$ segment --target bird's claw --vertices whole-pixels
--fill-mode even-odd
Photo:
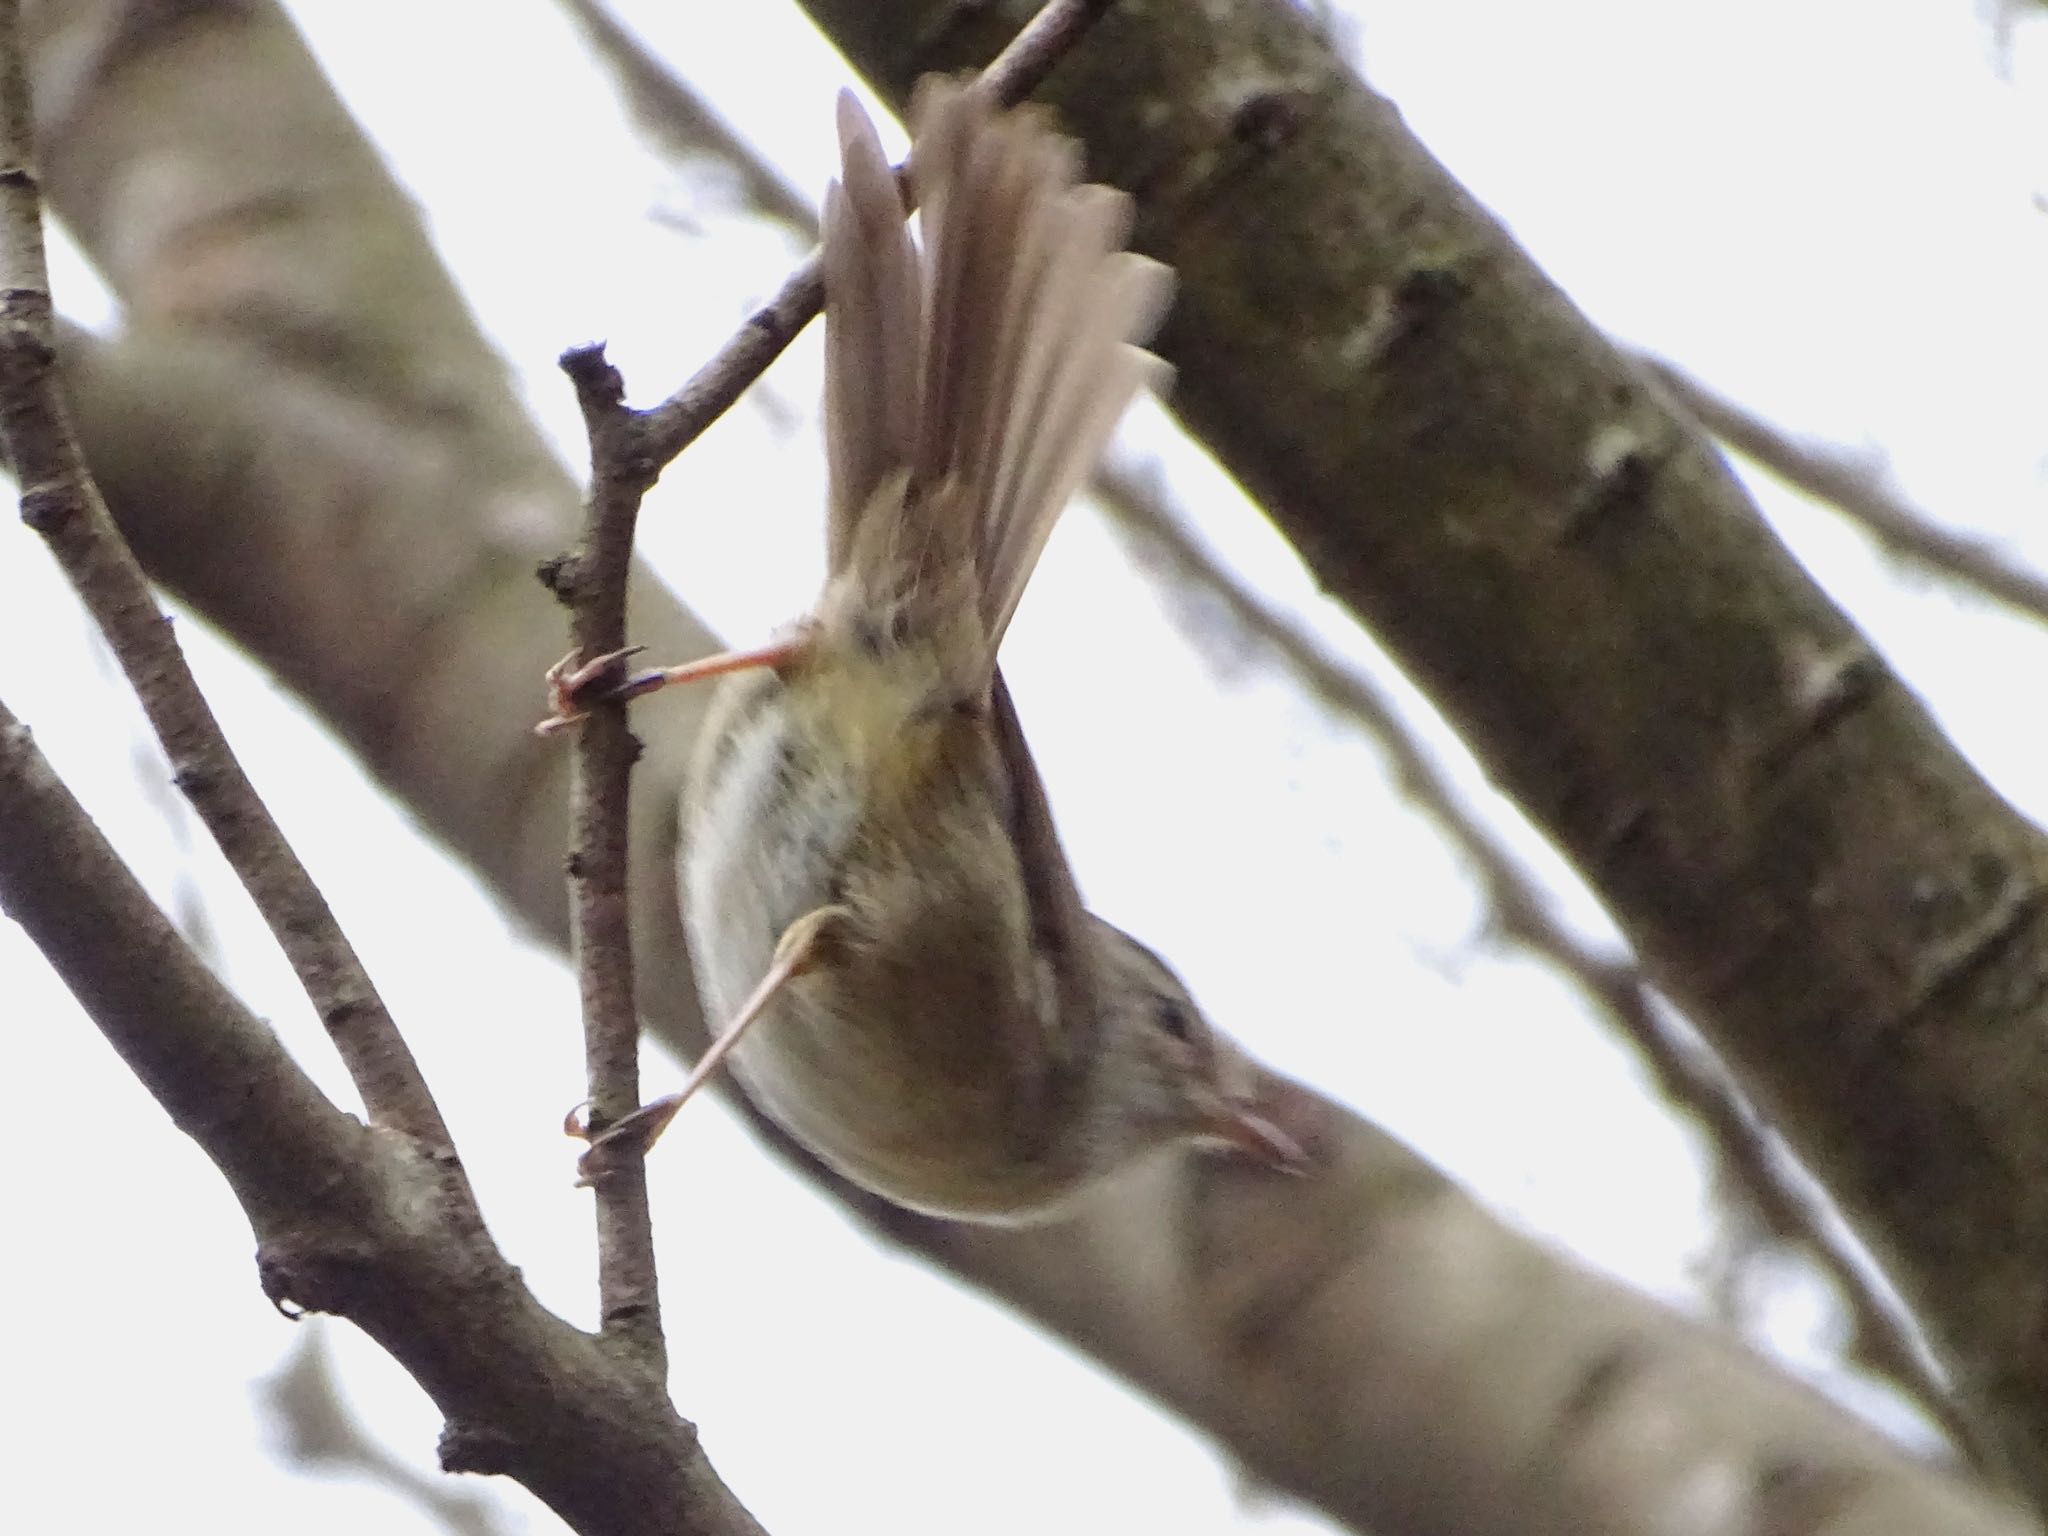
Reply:
[[[634,697],[645,688],[634,686],[642,680],[625,675],[624,663],[645,648],[635,646],[609,652],[587,661],[580,660],[580,652],[572,651],[553,664],[545,674],[550,714],[534,726],[535,735],[553,735],[588,717],[591,705]]]

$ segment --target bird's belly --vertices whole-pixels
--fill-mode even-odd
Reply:
[[[880,813],[859,772],[844,772],[839,746],[797,736],[788,709],[755,709],[728,728],[712,775],[699,784],[681,868],[686,927],[710,1026],[721,1030],[766,975],[783,932],[804,914],[829,905],[845,914],[825,929],[817,965],[791,980],[732,1055],[733,1067],[752,1098],[797,1139],[843,1176],[900,1204],[944,1214],[990,1217],[1034,1212],[1071,1191],[1047,1069],[1051,984],[1034,954],[1021,886],[1006,845],[987,846],[980,829],[999,825],[987,783],[936,775],[914,818]],[[805,770],[830,754],[838,766],[830,776]]]

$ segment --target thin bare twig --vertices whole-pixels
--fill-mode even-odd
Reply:
[[[178,1126],[201,1143],[251,1213],[286,1211],[304,1192],[338,1185],[368,1136],[361,1125],[338,1114],[266,1028],[240,1005],[166,920],[36,748],[29,729],[0,704],[0,910],[23,928],[117,1052]],[[80,1101],[75,1086],[59,1083],[44,1089]],[[94,1134],[90,1110],[82,1105],[81,1134]],[[0,15],[13,10],[16,0],[0,0]]]
[[[0,7],[0,442],[21,488],[21,517],[44,539],[110,645],[168,757],[174,780],[205,823],[284,951],[352,1077],[372,1121],[446,1150],[450,1136],[415,1061],[318,889],[282,835],[223,737],[139,566],[116,528],[76,444],[54,369],[54,327],[41,227],[40,192],[16,3]]]
[[[639,748],[628,727],[622,702],[594,702],[575,733],[569,869],[572,941],[583,1011],[590,1131],[596,1134],[639,1107],[638,1021],[628,895],[630,773]],[[643,418],[625,405],[623,380],[597,344],[566,352],[560,362],[575,387],[590,444],[591,478],[582,543],[574,553],[542,570],[543,578],[570,608],[572,656],[588,660],[623,652],[626,642],[627,594],[638,511],[656,472],[641,446]],[[637,1154],[611,1159],[603,1175],[594,1179],[602,1333],[631,1351],[659,1379],[667,1372],[644,1162]]]
[[[1946,529],[1885,484],[1881,476],[1855,457],[1785,433],[1666,361],[1644,355],[1640,360],[1708,433],[1794,487],[1823,502],[1860,524],[1888,551],[1982,591],[2024,615],[2048,623],[2048,577],[2009,560],[1984,539]]]
[[[1871,1270],[1833,1238],[1842,1225],[1819,1190],[1771,1139],[1735,1080],[1703,1041],[1680,1028],[1633,961],[1597,953],[1559,921],[1544,893],[1503,844],[1465,810],[1456,791],[1386,696],[1367,678],[1337,663],[1303,631],[1252,594],[1185,530],[1154,482],[1115,468],[1098,479],[1097,494],[1123,534],[1170,591],[1197,591],[1220,606],[1233,631],[1283,662],[1328,709],[1363,728],[1386,756],[1400,790],[1426,814],[1474,872],[1486,900],[1491,930],[1555,966],[1639,1048],[1663,1096],[1697,1116],[1772,1230],[1810,1250],[1844,1290],[1868,1364],[1899,1382],[1934,1416],[1980,1471],[1998,1467],[1991,1440],[1964,1413],[1901,1308],[1873,1282]]]
[[[754,314],[721,350],[664,402],[644,413],[643,445],[658,473],[716,421],[822,309],[824,294],[821,262],[815,252],[787,278],[775,296]],[[976,86],[1002,105],[1012,105],[1030,93],[1114,0],[1051,0],[981,74]]]

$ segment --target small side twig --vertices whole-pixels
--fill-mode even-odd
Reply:
[[[656,470],[667,465],[713,424],[791,343],[823,306],[823,279],[820,259],[815,252],[785,280],[773,299],[756,311],[723,348],[667,399],[643,414],[643,445]],[[1002,106],[1013,105],[1031,92],[1114,0],[1050,0],[982,73],[976,85]]]
[[[446,1151],[450,1135],[412,1055],[317,887],[282,835],[224,738],[137,563],[117,529],[77,446],[54,369],[54,323],[42,237],[39,179],[35,169],[31,115],[16,3],[0,6],[0,444],[21,488],[21,517],[44,539],[108,642],[168,757],[174,779],[210,831],[282,948],[361,1094],[371,1120]]]
[[[1945,528],[1884,483],[1882,476],[1852,456],[1783,432],[1666,361],[1645,355],[1640,361],[1708,433],[1792,486],[1830,506],[1863,527],[1889,552],[1980,590],[2024,615],[2048,623],[2048,577],[2006,558],[1984,539]]]
[[[1109,470],[1097,481],[1097,494],[1125,537],[1176,587],[1195,590],[1218,603],[1234,629],[1284,662],[1314,696],[1367,732],[1383,752],[1403,793],[1430,818],[1472,869],[1485,896],[1492,932],[1553,964],[1639,1048],[1663,1096],[1698,1117],[1770,1229],[1811,1252],[1842,1287],[1867,1364],[1897,1380],[1941,1424],[1964,1455],[1989,1476],[2002,1464],[1989,1437],[1969,1419],[1900,1307],[1883,1292],[1864,1263],[1834,1238],[1841,1226],[1819,1189],[1776,1147],[1730,1073],[1704,1043],[1680,1031],[1635,963],[1596,952],[1559,921],[1542,891],[1507,848],[1462,807],[1456,791],[1373,682],[1332,660],[1314,641],[1248,591],[1167,510],[1157,486],[1124,470]]]

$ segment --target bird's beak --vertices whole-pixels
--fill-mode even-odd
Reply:
[[[1220,1103],[1208,1130],[1208,1138],[1270,1170],[1299,1176],[1308,1173],[1311,1160],[1300,1142],[1272,1121],[1242,1102],[1227,1100]]]

